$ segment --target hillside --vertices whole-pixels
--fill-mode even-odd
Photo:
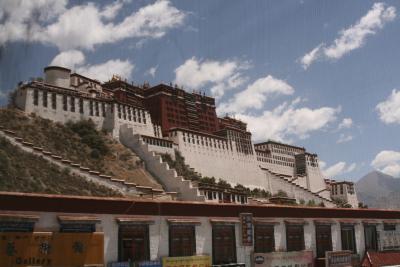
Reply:
[[[356,184],[357,195],[359,200],[370,207],[377,208],[400,209],[400,179],[395,178],[391,176],[378,171],[374,171],[369,173],[360,179]]]
[[[145,169],[141,160],[133,152],[114,140],[108,134],[94,130],[93,122],[85,121],[64,125],[32,115],[27,116],[23,112],[13,109],[0,109],[0,124],[13,131],[20,137],[55,154],[89,168],[114,177],[118,179],[122,179],[139,185],[162,189],[162,187]]]
[[[119,193],[107,188],[85,180],[83,178],[72,175],[68,169],[61,169],[45,160],[16,148],[5,139],[0,136],[0,191],[26,192],[35,193],[63,194],[70,195],[101,196],[121,196]]]

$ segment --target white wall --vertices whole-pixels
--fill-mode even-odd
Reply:
[[[172,217],[155,215],[148,218],[155,221],[149,225],[150,255],[152,261],[168,255],[169,251],[168,232],[168,224],[167,219]],[[118,225],[116,218],[124,215],[92,214],[100,219],[101,222],[96,226],[97,231],[104,231],[104,253],[106,263],[118,260]],[[212,255],[212,225],[209,218],[205,217],[189,217],[192,219],[201,221],[200,225],[195,226],[196,238],[196,253]],[[35,231],[59,231],[59,226],[57,216],[68,215],[64,213],[42,212],[37,214],[40,220],[35,224]],[[275,251],[286,251],[286,239],[285,220],[294,218],[272,218],[278,223],[274,226],[275,230]],[[316,253],[315,226],[314,221],[319,218],[313,218],[309,219],[305,219],[304,232],[305,250],[312,250],[315,257]],[[237,259],[238,262],[246,263],[246,266],[250,266],[250,260],[253,247],[245,247],[241,246],[240,225],[235,223]],[[331,218],[331,224],[333,250],[341,250],[340,219]],[[364,241],[364,232],[362,219],[356,219],[357,223],[355,226],[357,249],[358,254],[362,256],[365,250]],[[379,224],[376,230],[380,231],[383,227]],[[74,216],[85,215],[88,214],[70,214]],[[3,211],[2,212],[12,213],[14,212]]]

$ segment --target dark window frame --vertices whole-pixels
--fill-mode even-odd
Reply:
[[[84,114],[84,100],[81,98],[79,98],[79,110],[80,114]]]
[[[63,95],[63,109],[64,111],[68,111],[68,96],[67,95]]]
[[[44,103],[42,103],[44,107],[48,107],[48,95],[47,91],[43,91],[42,94],[42,102]]]
[[[34,89],[33,94],[33,104],[36,106],[38,106],[39,102],[38,104],[39,100],[39,93],[38,89]]]
[[[394,223],[384,223],[384,231],[396,231],[396,224]]]
[[[56,93],[52,93],[52,107],[53,109],[57,109],[57,94]]]
[[[304,224],[300,224],[286,223],[286,247],[288,252],[293,251],[301,251],[305,250],[304,228]],[[296,234],[292,232],[297,229],[301,231],[300,232]],[[298,239],[297,241],[294,239]]]
[[[124,246],[123,238],[129,236],[134,237],[136,236],[135,240],[139,239],[137,237],[143,236],[144,248],[143,246],[144,253],[140,253],[140,258],[134,258],[130,261],[136,262],[141,261],[146,261],[150,260],[150,247],[149,224],[135,224],[133,225],[120,225],[118,231],[118,257],[119,261],[128,261],[128,259],[124,253],[124,249],[123,244]]]
[[[257,253],[265,253],[274,252],[275,250],[275,228],[273,224],[255,224],[254,227],[254,252]],[[269,236],[270,240],[265,241],[266,237],[268,238],[268,234],[270,234]],[[263,236],[262,238],[259,236]]]
[[[355,226],[352,224],[341,224],[341,230],[340,228],[341,234],[341,242],[342,250],[348,250],[352,251],[353,254],[357,254],[357,245],[355,233]],[[350,238],[352,239],[350,244],[345,244],[345,242],[349,241],[349,237]],[[345,241],[344,237],[345,234],[345,232],[347,236]]]
[[[91,233],[96,232],[96,224],[94,223],[60,223],[60,232],[63,233]]]
[[[169,227],[169,257],[175,257],[192,256],[196,255],[196,234],[195,225],[191,225],[185,224],[186,225],[171,224]],[[190,247],[186,246],[188,245],[183,243],[185,238],[189,238]],[[176,244],[172,239],[178,239],[180,244]],[[185,236],[186,233],[190,236]],[[176,246],[182,246],[180,247],[174,247]]]
[[[377,232],[376,225],[368,224],[364,224],[364,237],[365,249],[366,251],[370,250],[374,251],[378,251],[378,236]],[[372,232],[368,233],[369,229]],[[367,235],[370,235],[368,238]]]
[[[315,228],[316,248],[317,258],[324,258],[325,256],[325,252],[328,251],[332,251],[333,248],[332,243],[332,233],[331,224],[315,224]],[[329,238],[325,235],[328,233]]]
[[[221,264],[236,263],[237,261],[236,241],[235,226],[234,224],[213,224],[212,227],[212,256],[213,264]],[[215,251],[218,249],[216,245],[217,241],[216,234],[216,232],[221,231],[222,231],[223,227],[226,232],[230,232],[231,236],[231,241],[233,246],[229,249],[231,249],[233,253],[231,256],[232,260],[224,259],[220,259],[222,253],[219,253],[219,251]]]

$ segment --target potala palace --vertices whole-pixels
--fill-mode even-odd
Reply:
[[[298,201],[312,201],[323,204],[327,207],[334,207],[333,199],[338,199],[357,208],[358,202],[353,183],[344,181],[340,182],[324,177],[319,167],[318,154],[308,152],[305,148],[268,140],[261,143],[253,143],[245,122],[229,117],[216,117],[215,99],[198,92],[189,93],[176,85],[168,84],[160,84],[152,87],[148,84],[138,85],[129,83],[117,76],[105,83],[74,73],[69,69],[56,66],[49,66],[44,69],[44,80],[20,84],[16,93],[16,105],[22,110],[56,122],[78,121],[84,119],[91,119],[98,127],[111,133],[114,138],[137,153],[145,162],[147,167],[162,183],[166,190],[177,192],[180,200],[216,202],[232,202],[245,204],[249,200],[238,193],[217,191],[209,187],[198,185],[192,182],[173,179],[173,171],[160,162],[160,154],[169,154],[173,159],[177,150],[184,157],[185,163],[202,176],[224,179],[233,185],[240,184],[250,188],[261,188],[273,194],[283,190],[289,197]]]

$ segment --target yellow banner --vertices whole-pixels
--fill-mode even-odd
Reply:
[[[104,264],[104,238],[103,233],[53,233],[49,232],[37,233],[0,233],[0,267],[13,267],[36,266],[34,265],[44,266],[71,267],[82,266],[86,264]]]
[[[163,257],[162,262],[162,266],[165,267],[211,267],[211,257],[206,255],[200,255],[202,256],[197,256],[177,257]]]

